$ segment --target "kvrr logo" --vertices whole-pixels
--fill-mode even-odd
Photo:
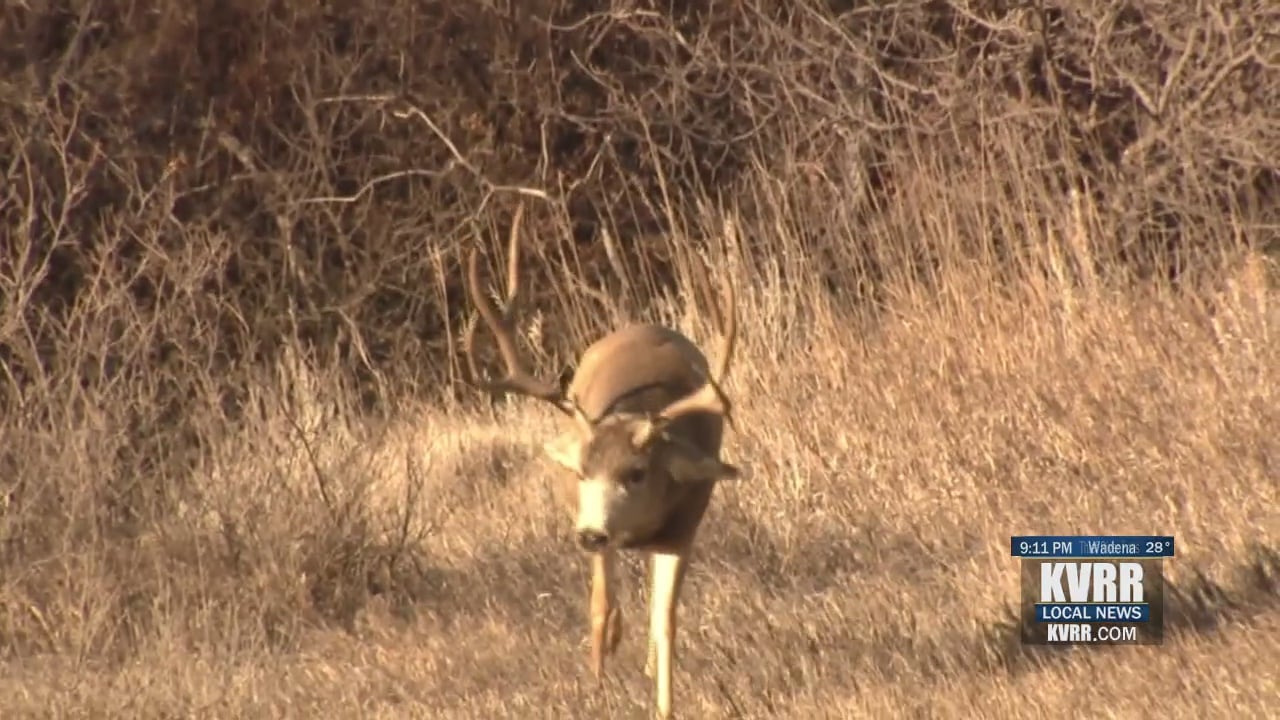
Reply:
[[[1050,561],[1041,564],[1041,582],[1040,603],[1145,603],[1143,583],[1144,571],[1141,563],[1121,561],[1070,561],[1060,562]]]

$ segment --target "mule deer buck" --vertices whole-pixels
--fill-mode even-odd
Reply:
[[[651,324],[630,325],[602,337],[587,348],[566,391],[525,371],[517,355],[514,317],[520,293],[518,255],[521,207],[513,218],[508,249],[507,307],[500,314],[480,288],[476,251],[469,253],[467,287],[480,316],[494,335],[508,374],[497,381],[480,381],[473,336],[466,337],[467,361],[476,384],[491,391],[522,394],[549,402],[569,419],[570,429],[543,445],[545,454],[568,471],[561,479],[565,498],[573,505],[577,542],[591,557],[590,601],[591,669],[600,681],[606,656],[614,652],[621,636],[621,613],[616,600],[615,558],[619,549],[648,553],[650,560],[650,625],[646,675],[655,680],[657,717],[672,716],[672,680],[677,606],[694,539],[719,480],[737,479],[740,470],[720,459],[723,431],[731,407],[720,389],[732,359],[737,330],[733,284],[726,282],[726,303],[714,313],[724,337],[714,380],[707,359],[692,341],[673,329]]]

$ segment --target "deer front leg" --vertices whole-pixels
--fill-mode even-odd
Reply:
[[[672,713],[672,680],[674,665],[674,646],[678,600],[687,564],[687,555],[683,553],[664,553],[654,552],[651,558],[650,629],[648,661],[646,665],[646,674],[655,680],[657,717],[664,719],[670,718]]]
[[[605,656],[612,654],[620,641],[621,633],[621,612],[616,602],[615,577],[615,553],[611,550],[605,550],[592,554],[592,579],[590,605],[591,651],[592,670],[598,681],[602,676]]]

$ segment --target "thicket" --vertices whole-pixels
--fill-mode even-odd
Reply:
[[[4,202],[7,400],[64,375],[93,383],[139,372],[180,379],[167,365],[192,356],[226,370],[272,356],[286,339],[300,341],[318,360],[364,371],[384,397],[442,379],[459,250],[506,222],[522,195],[541,252],[579,252],[582,276],[594,279],[606,265],[599,228],[611,229],[633,262],[663,263],[646,255],[645,236],[681,231],[705,199],[736,200],[750,216],[748,184],[769,177],[793,187],[799,215],[832,199],[864,198],[850,213],[869,225],[892,199],[905,167],[1001,166],[1010,145],[1034,149],[1039,179],[1065,199],[1071,188],[1093,195],[1129,236],[1110,238],[1118,258],[1161,272],[1178,272],[1212,217],[1240,214],[1242,237],[1275,231],[1280,143],[1279,9],[1265,0],[1192,3],[990,2],[819,3],[389,2],[377,5],[273,2],[100,2],[9,3],[2,20]],[[859,238],[822,237],[816,227],[807,238],[815,251]],[[96,329],[97,339],[68,342],[80,326]],[[835,267],[833,284],[853,269]]]

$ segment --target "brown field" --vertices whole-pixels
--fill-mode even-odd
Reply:
[[[1263,717],[1276,708],[1280,631],[1276,611],[1277,486],[1280,350],[1276,297],[1254,257],[1211,294],[1067,289],[1048,277],[1001,297],[979,272],[953,270],[929,300],[905,288],[875,324],[824,306],[813,285],[778,288],[760,267],[738,267],[744,337],[730,386],[739,410],[728,456],[752,469],[750,479],[722,487],[703,534],[684,604],[678,693],[688,717],[961,717],[966,716]],[[569,516],[549,499],[548,472],[533,450],[555,428],[549,410],[522,404],[491,414],[424,407],[369,431],[355,418],[323,417],[321,388],[282,414],[226,438],[199,480],[203,502],[123,543],[52,555],[31,570],[40,580],[5,578],[6,621],[44,651],[7,662],[0,685],[8,716],[294,717],[642,717],[651,700],[643,665],[642,582],[633,561],[624,598],[628,632],[603,688],[588,679],[585,649],[585,562],[567,537]],[[1180,545],[1165,574],[1190,597],[1171,597],[1170,633],[1164,646],[1040,654],[1020,649],[1007,629],[1019,568],[1006,550],[1011,533],[1171,533]],[[360,513],[349,538],[328,538],[319,570],[297,539],[318,525],[317,481],[340,487]],[[81,479],[68,488],[90,492],[98,429],[68,428],[48,469]],[[138,633],[127,656],[101,655],[95,648],[120,645],[119,633]],[[18,592],[33,585],[48,593],[41,604]],[[406,507],[415,537],[401,546]],[[128,611],[145,630],[120,621]]]
[[[457,264],[476,227],[491,253],[518,199],[532,208],[526,348],[548,374],[609,325],[635,319],[667,321],[713,347],[690,270],[694,250],[736,283],[741,334],[727,389],[735,404],[724,456],[750,474],[717,490],[684,591],[677,642],[676,709],[681,718],[1264,718],[1280,712],[1280,142],[1265,115],[1280,91],[1273,37],[1236,66],[1223,59],[1234,46],[1208,29],[1160,100],[1182,114],[1159,134],[1094,124],[1098,137],[1076,133],[1093,111],[1064,97],[1007,96],[994,67],[1023,68],[1018,42],[1039,36],[983,3],[901,4],[956,9],[954,35],[901,8],[913,52],[951,58],[983,31],[1006,42],[981,73],[882,65],[882,104],[818,103],[843,65],[825,3],[792,24],[741,11],[739,31],[796,41],[771,71],[797,93],[770,109],[730,179],[695,178],[680,157],[712,150],[635,128],[706,88],[632,95],[601,126],[653,154],[652,165],[604,153],[536,154],[538,126],[480,128],[496,106],[448,106],[436,57],[418,48],[437,25],[395,0],[377,40],[351,16],[350,38],[306,13],[195,3],[191,18],[175,3],[106,3],[122,20],[91,4],[42,22],[93,29],[23,42],[0,22],[1,57],[6,178],[0,201],[0,439],[0,717],[276,718],[641,718],[651,713],[641,559],[628,556],[623,577],[624,641],[598,686],[587,669],[587,560],[569,538],[571,516],[550,497],[551,466],[537,452],[560,420],[536,401],[484,402],[459,378]],[[1013,626],[1020,565],[1007,551],[1012,534],[1174,534],[1164,646],[1052,650],[1020,646]],[[575,235],[583,209],[547,177],[559,161],[616,214],[622,259]],[[244,40],[215,71],[184,63],[183,23],[243,27]],[[404,68],[418,94],[399,109],[353,109]],[[1141,43],[1108,56],[1107,72],[1131,80],[1152,69]],[[1136,173],[1100,149],[1114,133],[1151,164]],[[187,120],[161,130],[116,111],[115,101]],[[1277,19],[1264,2],[1216,18]],[[928,130],[894,125],[908,110],[937,120]],[[142,85],[180,86],[190,97],[164,101]],[[737,217],[741,243],[724,242],[714,230]],[[852,139],[855,125],[879,139],[873,153]],[[1212,77],[1221,93],[1178,94]],[[1191,22],[1170,9],[1166,36]],[[5,10],[14,28],[39,14]],[[844,115],[881,113],[865,128]]]

